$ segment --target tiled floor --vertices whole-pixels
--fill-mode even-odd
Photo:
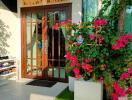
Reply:
[[[0,100],[54,100],[55,96],[56,96],[67,87],[67,84],[65,83],[61,83],[59,82],[52,87],[50,88],[46,87],[42,87],[34,86],[25,85],[25,82],[21,83],[22,82],[8,81],[1,81],[0,79]]]

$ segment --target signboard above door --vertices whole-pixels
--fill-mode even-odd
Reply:
[[[47,5],[60,4],[65,3],[69,3],[72,1],[70,0],[20,0],[20,7],[27,7],[38,6]]]

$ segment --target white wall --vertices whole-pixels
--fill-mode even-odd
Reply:
[[[17,18],[17,14],[12,12],[7,8],[6,7],[0,0],[0,19],[4,24],[8,26],[8,28],[6,28],[8,33],[10,33],[10,37],[7,41],[7,45],[8,43],[9,47],[7,47],[8,54],[6,55],[12,55],[10,56],[16,57],[17,53],[16,55],[17,49],[17,38],[18,34],[21,34],[19,33],[18,33],[17,26],[18,22]]]
[[[18,13],[11,12],[0,0],[0,21],[1,19],[3,23],[9,27],[7,29],[8,33],[12,33],[11,34],[9,39],[8,37],[7,44],[10,46],[5,49],[9,52],[8,53],[7,55],[13,57],[15,57],[17,62],[17,66],[20,66],[19,67],[19,68],[17,67],[17,70],[20,68],[22,67],[20,67],[21,53],[21,44],[20,40],[21,42],[20,38],[21,39],[20,35],[21,37],[20,23],[20,19],[18,15]]]

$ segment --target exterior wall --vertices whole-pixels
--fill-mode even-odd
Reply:
[[[3,55],[9,55],[13,57],[16,57],[17,53],[16,55],[17,49],[17,41],[16,43],[18,34],[17,26],[18,22],[17,18],[17,14],[12,12],[0,1],[0,19],[3,23],[3,24],[7,26],[6,28],[7,32],[10,36],[8,40],[7,39],[7,44],[10,46],[5,49],[9,52],[6,54]]]
[[[4,25],[8,25],[10,27],[6,30],[9,30],[7,31],[11,33],[10,39],[9,37],[8,41],[9,47],[7,49],[9,53],[8,55],[15,57],[16,57],[17,61],[17,79],[20,80],[21,78],[21,27],[20,12],[20,2],[21,1],[17,0],[18,2],[17,1],[18,5],[17,3],[18,10],[17,8],[18,12],[16,13],[11,12],[0,0],[0,20],[1,20],[6,24]],[[82,11],[82,0],[72,0],[72,19],[74,23],[77,23],[81,21]]]
[[[15,57],[16,59],[16,61],[17,71],[20,67],[21,52],[20,37],[21,33],[19,25],[20,25],[20,18],[18,17],[18,13],[11,12],[2,2],[1,0],[0,1],[0,19],[3,23],[3,24],[7,26],[6,28],[5,28],[7,32],[10,36],[11,37],[7,38],[7,44],[10,46],[5,48],[6,49],[8,53],[6,54],[3,55],[8,55],[10,57]]]

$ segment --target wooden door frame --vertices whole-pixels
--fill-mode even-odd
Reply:
[[[68,13],[69,18],[71,18],[71,16],[72,12],[71,8],[72,10],[72,4],[70,3],[66,3],[68,4],[62,4],[50,5],[39,7],[29,7],[21,8],[21,47],[22,45],[21,50],[21,56],[22,54],[21,61],[21,74],[22,78],[29,78],[26,73],[27,71],[27,67],[26,56],[27,58],[26,53],[26,33],[25,35],[26,31],[26,12],[39,12],[41,11],[43,13],[42,22],[42,37],[43,41],[45,37],[44,34],[47,34],[46,29],[43,28],[44,26],[45,28],[47,24],[45,23],[43,23],[44,22],[43,20],[45,20],[45,14],[47,9],[61,9],[63,7],[67,7],[68,11],[67,9],[67,12],[71,12],[71,13]],[[49,66],[45,66],[43,61],[42,64],[43,70],[47,67]],[[44,60],[44,54],[42,57],[42,60]],[[45,75],[44,77],[46,77]],[[60,79],[59,81],[61,81]]]

